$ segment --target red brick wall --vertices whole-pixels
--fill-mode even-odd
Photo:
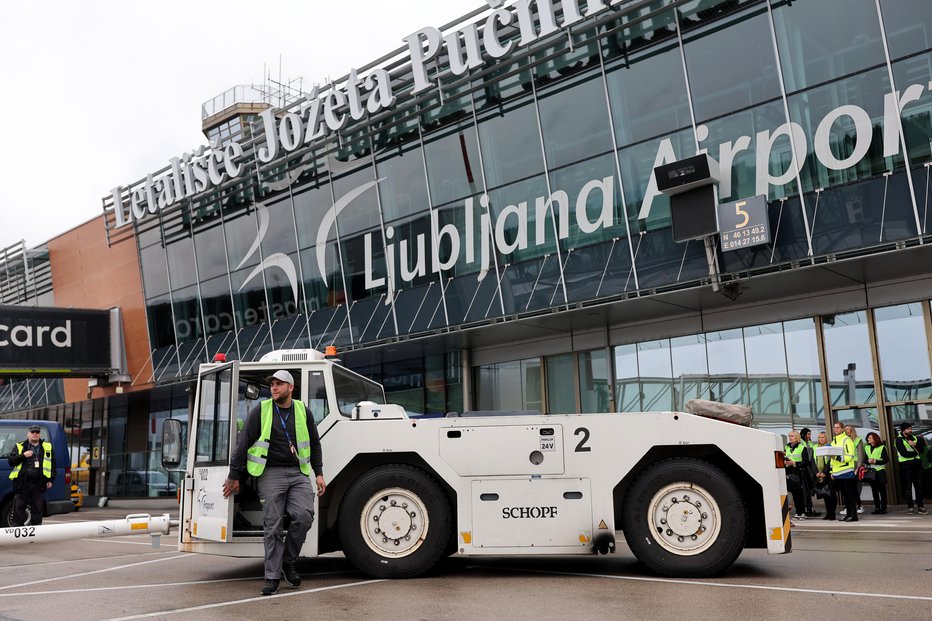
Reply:
[[[55,306],[94,309],[121,307],[128,372],[136,382],[133,390],[150,387],[147,383],[151,376],[151,366],[148,361],[150,352],[144,301],[135,236],[108,247],[102,215],[49,241],[48,244]],[[69,379],[64,381],[66,401],[71,402],[87,399],[87,379]],[[93,398],[114,394],[115,388],[94,388]]]

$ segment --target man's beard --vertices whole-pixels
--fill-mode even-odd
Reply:
[[[274,399],[275,403],[281,406],[288,402],[290,399],[290,394],[283,394],[278,396],[278,397]]]

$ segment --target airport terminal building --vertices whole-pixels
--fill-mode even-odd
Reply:
[[[273,349],[337,347],[346,365],[384,384],[391,399],[416,415],[440,416],[449,411],[505,409],[561,413],[680,409],[692,397],[750,404],[757,426],[784,433],[791,428],[823,429],[837,419],[892,439],[904,419],[923,431],[932,427],[932,257],[929,213],[932,130],[932,4],[924,0],[522,0],[491,2],[446,26],[413,23],[399,50],[275,107],[239,87],[205,106],[202,121],[211,146],[166,156],[167,168],[114,188],[104,199],[103,229],[108,247],[134,249],[145,321],[145,364],[131,370],[133,391],[84,401],[104,411],[133,397],[147,413],[138,419],[148,433],[156,420],[185,410],[198,365],[223,352],[230,359],[255,360]],[[658,190],[654,168],[705,152],[720,166],[716,200],[740,217],[742,200],[763,197],[762,237],[713,238],[711,262],[702,239],[674,241],[670,198]],[[122,437],[149,438],[139,470],[153,470],[156,436],[134,433],[130,410]],[[65,405],[31,403],[29,415],[56,417]]]

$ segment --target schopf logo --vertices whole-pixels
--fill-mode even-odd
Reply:
[[[532,507],[506,507],[502,509],[502,515],[503,519],[532,519],[557,518],[557,506],[534,506]]]
[[[0,347],[43,347],[51,345],[57,348],[68,348],[72,347],[71,320],[66,320],[63,326],[55,327],[43,325],[34,325],[20,324],[12,325],[0,324]]]

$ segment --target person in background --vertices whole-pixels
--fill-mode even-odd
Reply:
[[[799,433],[792,429],[788,434],[788,443],[785,447],[785,464],[788,490],[792,494],[795,511],[794,519],[806,519],[805,502],[806,490],[803,481],[803,471],[805,467],[803,460],[808,448],[800,440]]]
[[[845,432],[841,423],[837,422],[833,426],[834,435],[831,445],[843,449],[843,454],[839,456],[833,456],[831,460],[831,476],[842,496],[846,506],[846,514],[842,521],[849,522],[858,521],[857,512],[857,479],[855,473],[855,466],[857,458],[857,452],[853,441]]]
[[[878,434],[870,431],[867,435],[867,444],[865,450],[868,467],[874,470],[876,476],[870,482],[874,506],[873,514],[887,514],[887,497],[886,486],[887,482],[886,465],[889,460],[886,446]]]
[[[922,474],[921,455],[925,447],[924,439],[914,436],[911,423],[903,422],[900,426],[900,433],[896,438],[894,442],[897,454],[898,464],[903,482],[904,496],[907,501],[907,514],[913,514],[914,510],[913,490],[915,490],[916,503],[919,514],[927,514],[924,504],[921,482]]]
[[[812,502],[816,480],[816,468],[814,452],[815,445],[811,439],[811,430],[808,428],[803,428],[800,432],[800,441],[806,448],[803,461],[805,467],[802,469],[803,477],[803,484],[805,488],[804,498],[805,506],[805,515],[808,517],[818,517],[822,513],[814,510]]]
[[[835,520],[835,513],[837,505],[837,497],[831,479],[831,457],[827,456],[815,456],[815,463],[816,471],[815,476],[817,485],[825,485],[829,487],[830,493],[824,499],[826,510],[826,515],[821,519],[826,520]],[[823,432],[818,433],[817,446],[828,446],[827,434]]]
[[[41,440],[41,427],[33,424],[28,431],[27,439],[15,444],[7,458],[12,469],[8,477],[12,480],[15,493],[11,518],[11,526],[23,526],[27,518],[27,507],[29,511],[30,525],[36,526],[42,523],[45,507],[44,492],[52,487],[56,474],[55,459],[50,442]]]
[[[855,466],[855,474],[860,468],[866,464],[866,458],[864,440],[858,436],[856,428],[849,424],[844,427],[845,433],[854,443],[857,455]],[[856,486],[857,510],[858,515],[863,513],[861,494],[863,486],[863,482],[856,478],[857,481]]]

